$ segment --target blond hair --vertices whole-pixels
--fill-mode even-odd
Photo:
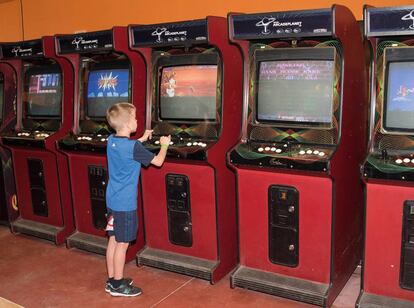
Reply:
[[[108,108],[106,116],[108,122],[111,127],[117,131],[121,129],[128,123],[130,118],[134,113],[136,109],[134,105],[129,103],[123,102],[119,103],[117,103]]]

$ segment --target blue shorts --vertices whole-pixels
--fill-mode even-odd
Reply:
[[[116,242],[128,243],[135,240],[137,236],[138,225],[137,212],[136,210],[132,211],[113,211],[108,208],[107,212],[108,224],[112,215],[113,219],[113,230],[107,231],[109,236],[115,236]]]

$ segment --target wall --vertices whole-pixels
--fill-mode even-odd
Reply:
[[[20,15],[21,10],[20,1],[14,0],[0,0],[0,40],[1,42],[21,40],[23,36],[22,29],[22,24],[21,13]]]
[[[115,25],[143,24],[203,18],[208,15],[226,16],[228,12],[261,12],[285,10],[294,10],[329,7],[334,3],[348,6],[353,12],[357,19],[362,20],[362,9],[367,0],[339,0],[335,2],[327,0],[290,0],[285,1],[279,0],[172,0],[149,1],[140,0],[0,0],[0,41],[17,41],[23,39],[20,4],[22,4],[23,10],[24,40],[38,38],[44,35],[67,34],[83,31],[90,31],[107,29]],[[379,7],[383,6],[406,5],[412,4],[412,0],[371,0],[369,4]]]

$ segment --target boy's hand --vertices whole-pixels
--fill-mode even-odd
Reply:
[[[169,136],[164,136],[160,137],[160,145],[162,146],[166,146],[168,147],[170,143],[171,139],[171,135],[167,135]]]
[[[142,142],[144,142],[148,140],[148,139],[152,139],[152,136],[153,130],[145,130],[145,131],[141,138],[138,139]]]

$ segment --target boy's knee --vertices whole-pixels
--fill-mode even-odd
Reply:
[[[129,245],[129,242],[117,242],[117,246],[120,248],[125,249],[127,249]]]

